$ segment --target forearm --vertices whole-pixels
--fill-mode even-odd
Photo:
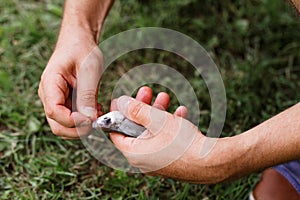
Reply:
[[[237,137],[250,147],[249,152],[249,159],[251,159],[255,169],[263,168],[275,165],[284,162],[300,158],[300,102],[292,107],[259,125],[243,134]]]
[[[61,28],[60,37],[69,37],[79,32],[84,33],[87,40],[92,40],[96,43],[98,43],[100,31],[103,24],[106,16],[114,0],[66,0],[64,8],[64,13]]]
[[[233,180],[249,174],[281,163],[300,158],[300,102],[294,106],[244,133],[233,137],[221,138],[217,139],[213,138],[207,138],[204,140],[196,140],[187,153],[189,158],[187,162],[191,177],[186,179],[192,182],[211,183],[221,182],[227,180]],[[216,141],[216,143],[208,154],[203,158],[200,154],[201,149],[206,147],[202,145],[210,142],[215,143],[212,141]]]
[[[227,138],[227,142],[230,144],[229,149],[230,155],[227,160],[229,160],[232,172],[229,170],[232,175],[229,179],[237,178],[265,168],[269,167],[292,160],[300,158],[300,102],[292,107],[279,114],[244,133],[231,138]]]

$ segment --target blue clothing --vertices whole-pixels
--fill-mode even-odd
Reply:
[[[298,193],[300,196],[300,160],[297,160],[293,161],[286,163],[273,167],[273,168],[286,178],[288,180]]]

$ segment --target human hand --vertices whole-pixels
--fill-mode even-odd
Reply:
[[[187,116],[187,111],[185,107],[179,107],[173,114],[163,111],[168,107],[169,101],[169,96],[165,93],[160,93],[157,97],[152,106],[149,105],[152,99],[152,91],[148,88],[141,88],[138,93],[135,99],[125,96],[120,97],[112,102],[111,109],[118,110],[129,119],[148,128],[143,134],[136,138],[130,137],[117,133],[111,133],[110,136],[112,141],[115,145],[123,154],[132,166],[140,169],[142,173],[181,180],[193,183],[209,184],[222,182],[228,180],[233,180],[250,173],[258,169],[258,162],[253,158],[258,158],[255,153],[248,154],[258,146],[250,144],[255,140],[247,140],[243,136],[239,136],[224,138],[210,138],[203,135],[195,125],[185,119]]]
[[[100,1],[98,0],[90,0],[88,1],[80,0],[74,1],[65,1],[64,8],[64,13],[60,31],[56,47],[42,75],[38,93],[43,104],[46,116],[53,133],[66,139],[71,138],[76,138],[83,134],[86,134],[91,127],[91,123],[97,116],[101,115],[101,107],[97,102],[97,89],[103,68],[103,57],[101,52],[97,45],[99,41],[99,37],[103,23],[108,12],[113,3],[113,0]],[[76,95],[77,99],[71,95],[76,87]]]
[[[272,118],[241,134],[232,137],[214,138],[205,137],[189,122],[177,116],[155,108],[162,103],[162,108],[167,108],[165,103],[170,101],[160,97],[155,100],[153,107],[145,103],[150,104],[152,97],[152,93],[148,93],[151,98],[146,101],[137,96],[138,100],[125,96],[121,97],[113,102],[112,109],[117,109],[128,118],[146,127],[148,129],[138,138],[127,137],[121,134],[115,133],[111,133],[111,138],[115,145],[124,155],[132,166],[140,168],[143,173],[182,180],[195,183],[209,184],[222,182],[228,180],[234,180],[241,177],[262,169],[299,158],[299,135],[295,134],[299,129],[298,116],[300,109],[300,104],[297,104]],[[186,135],[190,136],[191,140],[187,140]]]
[[[65,139],[78,138],[80,134],[84,134],[88,132],[92,121],[101,115],[101,105],[97,103],[97,96],[98,86],[103,67],[103,58],[102,53],[93,39],[88,39],[90,38],[85,31],[78,30],[70,37],[65,33],[61,33],[56,48],[51,57],[42,75],[38,93],[43,104],[47,120],[54,134],[62,137]],[[76,103],[76,109],[72,108],[72,103]],[[76,87],[76,100],[73,92]],[[81,127],[80,131],[74,127]]]
[[[142,135],[137,138],[127,137],[121,134],[115,133],[111,133],[111,139],[116,146],[125,156],[132,165],[140,169],[143,173],[147,173],[153,175],[165,176],[178,179],[189,180],[193,179],[193,173],[186,173],[186,167],[195,154],[192,151],[198,150],[194,144],[205,138],[192,123],[184,119],[187,117],[187,109],[181,105],[173,115],[167,112],[163,111],[167,109],[169,102],[169,96],[165,93],[160,93],[155,100],[152,106],[146,105],[151,103],[152,97],[152,92],[150,88],[144,87],[139,90],[136,100],[125,96],[113,101],[112,106],[112,110],[118,110],[128,118],[146,127],[147,129]]]

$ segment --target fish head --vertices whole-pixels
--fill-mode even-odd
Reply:
[[[100,117],[94,122],[93,123],[93,128],[99,128],[103,130],[115,130],[120,126],[122,122],[125,118],[120,112],[116,111],[112,111]]]

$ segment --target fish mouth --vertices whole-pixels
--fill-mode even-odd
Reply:
[[[94,121],[92,124],[92,128],[96,129],[97,127],[98,129],[98,125],[97,121]]]

